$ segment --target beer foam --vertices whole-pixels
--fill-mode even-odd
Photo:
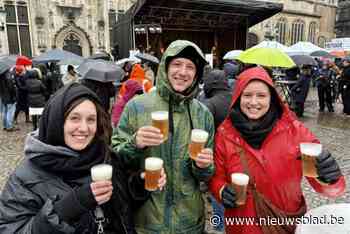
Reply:
[[[322,145],[317,143],[300,143],[300,149],[301,153],[310,156],[317,156],[321,154],[322,150]]]
[[[238,185],[247,185],[249,181],[249,176],[243,173],[232,173],[231,175],[231,179],[232,183],[234,183]]]
[[[157,112],[152,112],[151,114],[151,118],[154,120],[167,120],[168,118],[168,112],[166,111],[155,111]]]
[[[107,164],[100,164],[93,166],[91,169],[91,176],[93,181],[109,180],[112,178],[112,174],[113,168],[111,165]]]
[[[150,157],[145,159],[145,169],[148,170],[154,171],[157,170],[161,169],[163,166],[163,160],[160,158],[154,157]]]
[[[201,129],[193,129],[191,133],[191,140],[195,142],[206,142],[209,135],[207,132]]]

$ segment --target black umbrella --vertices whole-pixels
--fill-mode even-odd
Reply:
[[[310,56],[317,57],[333,58],[336,57],[330,54],[326,51],[322,50],[317,50],[319,51],[315,51],[310,54]]]
[[[0,62],[0,75],[4,73],[10,69],[12,67],[7,64],[1,61]]]
[[[16,63],[17,57],[20,55],[8,55],[0,57],[0,62],[4,63],[11,67],[16,65]]]
[[[293,60],[296,65],[306,65],[317,66],[317,61],[316,63],[315,59],[308,55],[292,55],[294,56],[290,56],[292,60]]]
[[[77,72],[78,72],[82,79],[88,79],[97,81],[102,82],[112,82],[118,80],[120,81],[124,76],[124,71],[120,67],[115,64],[111,62],[100,60],[94,60],[88,59],[77,68]]]
[[[150,62],[155,64],[159,64],[159,59],[156,57],[152,55],[145,53],[138,53],[134,56],[144,61]]]
[[[73,64],[80,64],[83,62],[84,58],[71,52],[60,49],[54,49],[40,55],[40,56],[34,58],[33,61],[35,63],[40,63],[57,62],[65,60],[70,60],[68,61],[76,60],[76,63]]]

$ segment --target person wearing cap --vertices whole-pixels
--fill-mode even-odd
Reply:
[[[184,233],[199,234],[203,232],[205,224],[205,209],[199,185],[201,181],[208,181],[214,172],[212,147],[215,128],[213,117],[209,110],[195,98],[197,94],[204,67],[206,63],[202,52],[198,46],[191,42],[183,40],[178,40],[171,43],[162,56],[157,75],[156,91],[137,96],[129,101],[125,107],[121,117],[112,137],[112,146],[114,151],[118,153],[133,171],[143,167],[145,159],[150,156],[162,158],[164,162],[164,168],[167,175],[167,184],[162,191],[150,192],[150,197],[134,214],[135,224],[137,233],[153,233],[166,234]],[[205,130],[209,135],[206,144],[196,160],[192,160],[189,155],[188,148],[191,136],[191,132],[193,128]],[[151,115],[152,111],[168,111],[169,131],[168,137],[165,141],[159,129],[151,126]]]
[[[62,81],[63,85],[66,85],[72,82],[76,82],[77,80],[77,75],[75,71],[73,66],[72,65],[68,65],[67,69],[67,73],[62,77]]]

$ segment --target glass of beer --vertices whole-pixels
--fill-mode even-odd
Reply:
[[[168,138],[168,132],[169,128],[168,121],[168,112],[166,111],[156,111],[151,113],[152,122],[152,126],[157,128],[160,129],[161,133],[162,135],[163,133],[164,140],[165,142]]]
[[[322,150],[322,145],[317,143],[300,143],[300,149],[302,160],[303,171],[303,175],[309,177],[318,177],[316,166],[316,157],[317,157],[321,154]]]
[[[161,171],[163,167],[163,161],[161,158],[153,157],[147,157],[145,161],[145,189],[149,191],[156,191],[158,188],[158,180],[160,179],[161,175]]]
[[[204,148],[207,141],[209,135],[205,130],[199,129],[193,129],[191,133],[191,141],[189,145],[189,152],[190,156],[194,161],[198,155]]]
[[[232,185],[237,195],[237,198],[236,203],[238,206],[243,205],[245,204],[247,195],[247,186],[249,182],[249,176],[243,173],[232,173],[231,175],[231,179]]]
[[[91,169],[91,177],[94,182],[106,180],[111,180],[112,178],[112,174],[113,168],[111,165],[107,164],[100,164],[93,166]]]

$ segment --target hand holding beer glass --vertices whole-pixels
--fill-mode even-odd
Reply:
[[[238,206],[243,205],[245,204],[247,195],[247,188],[249,181],[249,176],[243,173],[232,173],[231,175],[231,179],[232,185],[236,194],[236,202],[235,202]]]
[[[316,158],[321,154],[322,150],[322,146],[321,144],[313,143],[300,143],[300,149],[302,161],[303,171],[303,175],[309,177],[318,177],[318,175],[316,165]]]
[[[197,166],[201,168],[205,168],[209,166],[209,165],[213,163],[213,154],[212,150],[208,148],[204,148],[207,141],[209,135],[205,130],[199,129],[193,129],[191,132],[191,141],[189,145],[189,153],[190,157],[194,160]]]
[[[152,126],[144,126],[138,129],[137,133],[136,134],[136,147],[140,149],[141,149],[148,146],[157,146],[161,144],[168,139],[168,112],[166,111],[156,111],[151,113],[152,121]]]
[[[109,201],[112,195],[113,188],[111,180],[112,178],[113,167],[111,165],[107,164],[100,164],[93,166],[91,169],[91,177],[93,182],[90,185],[90,187],[97,203],[100,205]]]
[[[154,157],[150,157],[145,159],[145,173],[141,174],[141,177],[145,179],[145,189],[149,191],[155,191],[159,189],[162,190],[166,183],[166,176],[164,172],[163,164],[163,160],[160,158]]]

